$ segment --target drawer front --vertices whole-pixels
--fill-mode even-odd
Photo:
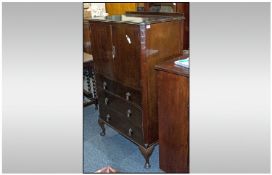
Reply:
[[[98,102],[101,110],[107,110],[108,108],[121,114],[124,119],[122,120],[126,120],[130,122],[136,127],[142,127],[142,110],[134,105],[130,103],[126,102],[127,101],[114,95],[101,89],[98,89]]]
[[[140,108],[141,106],[141,92],[137,90],[127,87],[118,82],[108,79],[100,74],[96,74],[96,82],[97,88],[99,88],[113,93],[119,96],[127,101],[139,106]]]
[[[120,113],[113,110],[104,105],[101,105],[99,111],[100,109],[100,118],[102,119],[112,127],[119,132],[124,135],[131,140],[136,143],[142,145],[143,143],[143,135],[141,127],[138,127],[134,125],[128,120],[127,121],[126,117],[121,114]]]

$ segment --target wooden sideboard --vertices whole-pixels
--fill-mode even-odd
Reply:
[[[181,39],[183,35],[183,28],[181,27],[183,22],[183,16],[160,16],[158,15],[154,16],[146,14],[138,15],[129,14],[131,15],[124,15],[101,17],[94,18],[89,20],[91,32],[92,51],[94,62],[96,77],[98,97],[99,109],[100,114],[98,122],[102,129],[101,136],[105,136],[105,123],[117,131],[122,135],[139,146],[139,149],[146,160],[145,165],[146,168],[150,167],[149,158],[151,155],[155,145],[158,141],[158,120],[157,109],[156,76],[154,66],[159,63],[182,54],[182,48],[183,44]]]
[[[160,168],[168,173],[189,173],[189,69],[184,67],[176,66],[174,63],[175,60],[170,60],[156,66],[157,74],[158,105],[159,125],[159,154]],[[186,56],[182,57],[186,59]]]

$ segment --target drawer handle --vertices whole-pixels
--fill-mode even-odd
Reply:
[[[133,132],[134,131],[130,128],[128,131],[128,135],[131,136],[132,136]]]
[[[127,116],[129,119],[132,113],[130,109],[129,108],[127,112]]]
[[[112,56],[113,60],[114,60],[116,53],[116,51],[115,46],[112,46]]]
[[[129,101],[130,99],[131,94],[128,92],[126,94],[126,100]]]
[[[107,83],[104,81],[103,84],[103,89],[106,90]]]
[[[111,115],[107,114],[106,119],[107,122],[109,122],[111,117],[109,116]]]
[[[110,100],[106,97],[104,101],[106,106],[107,104],[108,106],[109,101]]]

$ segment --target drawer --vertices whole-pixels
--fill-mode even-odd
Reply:
[[[101,89],[98,89],[98,100],[99,106],[102,111],[105,110],[109,109],[108,108],[121,114],[124,119],[130,122],[135,126],[138,127],[142,127],[142,109],[141,109],[134,105],[119,97],[112,94]]]
[[[127,121],[126,117],[119,113],[111,109],[106,106],[104,106],[98,110],[100,110],[100,115],[99,117],[104,120],[107,124],[111,126],[111,127],[119,132],[124,135],[132,141],[142,145],[143,143],[143,137],[142,128],[134,125],[128,120]]]
[[[96,74],[96,84],[97,88],[105,90],[117,95],[124,99],[141,107],[141,92],[138,90],[132,89],[134,88],[127,87],[118,82],[108,79],[100,74]]]

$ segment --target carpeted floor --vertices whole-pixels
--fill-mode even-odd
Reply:
[[[98,110],[95,110],[94,105],[92,105],[84,108],[84,154],[84,161],[83,159],[84,167],[83,173],[92,173],[101,168],[109,165],[116,169],[121,173],[163,173],[163,171],[159,169],[159,157],[158,146],[156,146],[151,157],[150,158],[151,168],[145,170],[144,165],[145,161],[143,157],[139,151],[137,146],[122,136],[112,129],[106,125],[106,135],[103,137],[99,135],[101,129],[97,123],[98,115]]]

